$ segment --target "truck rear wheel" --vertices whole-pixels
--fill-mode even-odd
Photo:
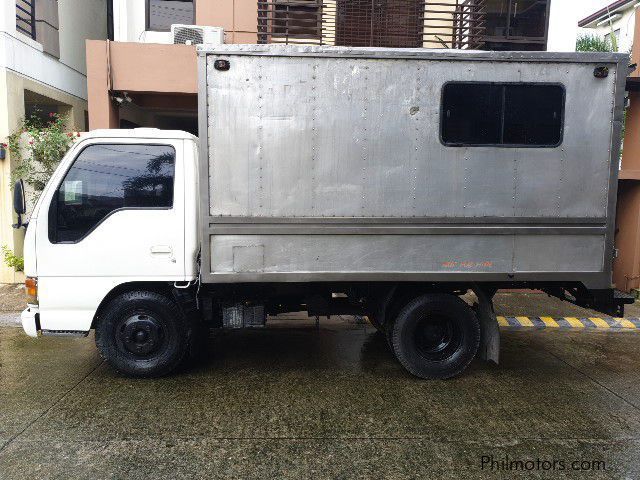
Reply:
[[[407,303],[398,315],[390,329],[388,338],[394,353],[400,362],[411,374],[424,379],[446,379],[460,374],[474,358],[478,350],[480,338],[480,324],[472,309],[462,300],[456,296],[447,294],[428,294],[416,298]]]
[[[121,295],[110,301],[103,311],[96,326],[96,344],[102,356],[113,368],[126,375],[136,377],[156,377],[168,374],[180,364],[189,351],[190,324],[176,304],[164,295],[149,291],[133,291]]]
[[[367,318],[370,324],[377,330],[381,332],[384,331],[384,330],[383,326],[382,326],[374,315],[367,315]]]

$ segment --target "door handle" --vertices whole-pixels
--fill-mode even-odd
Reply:
[[[176,260],[173,254],[173,250],[171,246],[163,245],[155,245],[150,248],[150,253],[153,255],[169,255],[169,258],[172,263],[176,263]]]
[[[150,248],[151,255],[152,254],[172,254],[173,252],[171,247],[166,245],[155,245]]]
[[[176,257],[173,256],[173,248],[172,248],[168,245],[155,245],[151,247],[151,255],[169,255],[169,259],[172,263],[176,263]]]

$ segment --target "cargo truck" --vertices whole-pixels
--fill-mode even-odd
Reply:
[[[498,288],[532,289],[609,314],[620,315],[629,299],[612,288],[616,191],[628,56],[621,54],[469,51],[252,45],[199,46],[199,139],[185,132],[148,129],[96,130],[82,137],[66,155],[37,202],[25,233],[25,266],[28,306],[21,318],[28,335],[87,335],[93,328],[100,353],[117,370],[131,376],[147,377],[168,374],[190,356],[211,328],[262,328],[270,315],[301,311],[315,317],[342,314],[365,315],[387,340],[394,355],[411,374],[424,378],[449,378],[463,371],[476,356],[498,362],[499,332],[491,300]],[[16,185],[15,212],[24,214],[23,187]]]

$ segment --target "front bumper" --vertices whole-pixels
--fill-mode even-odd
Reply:
[[[40,329],[39,312],[38,306],[33,305],[29,305],[21,314],[21,320],[22,326],[26,334],[32,337],[37,337]]]

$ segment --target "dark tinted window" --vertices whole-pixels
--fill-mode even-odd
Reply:
[[[194,18],[194,5],[193,0],[147,0],[147,30],[160,31],[169,31],[172,24],[182,24],[191,25],[195,23]]]
[[[450,83],[444,86],[441,127],[442,139],[445,144],[479,146],[484,145],[529,146],[547,147],[556,146],[561,142],[562,137],[564,101],[564,88],[558,85],[525,84],[464,83]]]
[[[124,208],[170,208],[173,204],[173,192],[175,152],[171,146],[102,144],[87,147],[80,153],[59,187],[51,207],[50,216],[50,239],[54,242],[74,242],[80,240],[113,211]]]

